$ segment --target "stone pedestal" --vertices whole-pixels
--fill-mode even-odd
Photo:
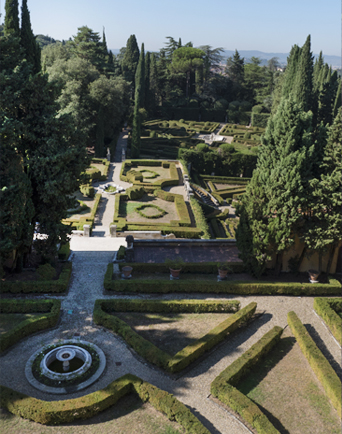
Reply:
[[[84,236],[86,237],[90,237],[90,225],[85,225],[83,226]]]
[[[110,237],[115,237],[117,236],[116,231],[117,233],[117,225],[114,225],[110,226]]]

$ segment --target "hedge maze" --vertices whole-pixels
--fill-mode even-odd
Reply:
[[[161,160],[126,160],[123,164],[121,170],[120,179],[133,184],[125,193],[116,195],[113,222],[117,227],[118,231],[140,230],[149,231],[159,231],[163,234],[173,233],[176,237],[199,238],[202,230],[193,223],[183,196],[179,194],[173,194],[162,189],[167,186],[178,185],[180,181],[176,165],[175,163]],[[135,222],[132,215],[139,215]]]

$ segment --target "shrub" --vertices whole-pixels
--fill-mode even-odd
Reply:
[[[51,264],[45,263],[47,264],[40,265],[37,269],[37,273],[39,277],[40,280],[52,280],[54,279],[56,275],[56,271],[54,267],[53,268]]]
[[[136,186],[132,186],[126,190],[126,193],[129,199],[132,200],[138,200],[142,198],[145,193],[145,189],[142,187]]]
[[[338,413],[341,418],[341,407],[342,401],[341,397],[342,389],[341,381],[327,360],[318,348],[306,329],[295,313],[292,311],[288,313],[288,323],[303,353],[324,389],[327,395],[338,412]]]
[[[276,326],[262,337],[262,338],[240,357],[218,375],[211,385],[211,392],[213,396],[217,397],[220,401],[229,406],[238,413],[260,434],[280,434],[256,404],[234,387],[245,376],[252,370],[254,365],[272,349],[279,340],[284,329]]]
[[[163,217],[167,212],[161,208],[155,205],[151,204],[143,204],[136,208],[135,209],[136,212],[138,212],[138,214],[145,218],[152,219],[157,219]],[[159,212],[158,213],[151,215],[146,214],[144,211],[147,208],[153,208],[157,210]]]
[[[84,185],[80,185],[80,190],[83,195],[87,197],[93,198],[95,195],[95,190],[93,186],[89,184],[82,184]]]
[[[196,146],[196,150],[200,152],[207,152],[209,149],[207,144],[205,143],[200,143]]]
[[[67,260],[70,254],[70,244],[68,241],[66,244],[62,244],[58,252],[58,256],[59,260],[64,261],[62,260]]]
[[[250,132],[246,132],[244,135],[244,139],[248,139],[247,140],[251,138],[251,133]]]
[[[12,329],[2,334],[0,338],[0,351],[4,351],[16,343],[21,339],[33,333],[49,328],[54,327],[57,323],[59,316],[61,304],[61,300],[41,300],[37,301],[25,300],[12,300],[2,300],[0,306],[0,312],[3,313],[42,313],[41,314],[23,321],[18,324]]]
[[[317,313],[321,316],[328,326],[332,333],[339,343],[342,346],[342,319],[337,313],[337,311],[342,312],[342,299],[336,299],[314,298],[314,308]]]

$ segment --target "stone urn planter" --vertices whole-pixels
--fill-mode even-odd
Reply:
[[[183,264],[184,266],[184,261],[180,256],[176,256],[176,257],[172,259],[168,258],[165,259],[165,264],[169,267],[170,273],[170,278],[171,280],[175,279],[179,279],[179,276],[182,269]]]
[[[228,273],[228,270],[226,269],[218,269],[219,279],[222,280],[226,278]]]
[[[228,263],[220,263],[217,265],[218,271],[218,281],[224,280],[227,276],[228,273],[232,272],[232,271],[228,265],[226,264]]]
[[[181,269],[175,269],[169,268],[171,276],[174,279],[179,279],[179,274],[180,276]]]
[[[132,277],[131,275],[133,268],[129,266],[124,266],[122,269],[122,277],[126,279],[128,279]]]
[[[311,269],[309,270],[308,271],[309,275],[309,279],[311,283],[319,283],[318,278],[320,274],[320,272],[316,270],[312,269]]]

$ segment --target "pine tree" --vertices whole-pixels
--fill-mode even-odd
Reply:
[[[227,60],[227,64],[226,68],[228,75],[230,79],[233,83],[233,94],[232,98],[235,100],[242,100],[244,95],[243,86],[244,88],[244,58],[241,58],[239,53],[236,49],[233,57],[229,57]]]
[[[26,59],[33,65],[33,72],[38,73],[41,69],[41,51],[39,46],[36,41],[31,27],[30,16],[29,11],[27,5],[27,0],[23,0],[22,3],[21,28],[20,31],[21,45],[25,50],[26,55]]]
[[[20,36],[19,22],[19,18],[18,14],[19,10],[18,4],[18,0],[6,0],[5,9],[4,35],[12,35],[18,37]]]
[[[341,79],[339,79],[338,87],[337,89],[335,98],[332,110],[333,118],[335,118],[338,114],[338,112],[341,106],[342,100],[342,92],[341,83]]]

